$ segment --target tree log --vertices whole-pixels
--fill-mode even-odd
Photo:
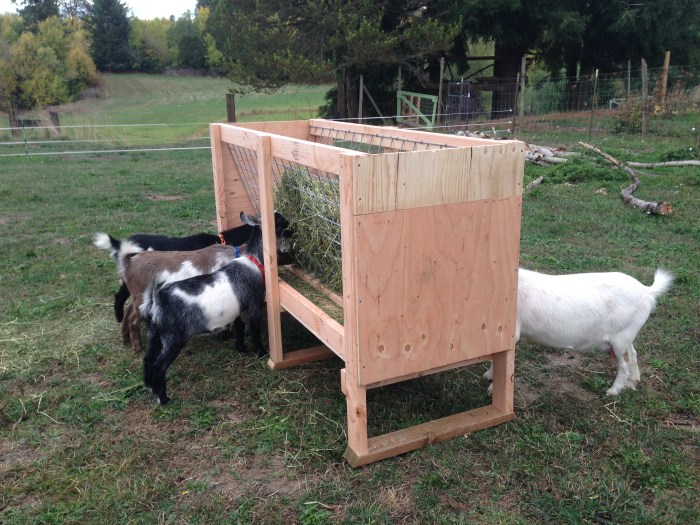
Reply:
[[[652,163],[630,162],[626,162],[630,166],[646,169],[652,169],[656,167],[665,167],[688,166],[700,166],[700,160],[680,160],[678,161],[672,161]]]
[[[632,179],[633,183],[628,187],[623,189],[620,194],[623,201],[626,205],[637,208],[646,213],[652,214],[667,215],[672,214],[672,204],[664,201],[654,202],[644,201],[635,197],[632,195],[638,188],[641,182],[637,175],[630,167],[619,161],[610,155],[591,145],[583,142],[579,142],[580,145],[602,156],[611,163],[627,172]]]

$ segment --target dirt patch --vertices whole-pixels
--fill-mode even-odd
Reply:
[[[23,468],[28,466],[39,459],[36,453],[27,446],[23,444],[10,440],[0,440],[0,477],[3,477],[5,474],[18,467]]]

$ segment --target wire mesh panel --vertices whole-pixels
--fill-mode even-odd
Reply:
[[[339,206],[340,196],[338,176],[297,163],[274,157],[272,163],[273,185],[275,189],[275,208],[287,218],[295,234],[293,240],[294,255],[301,267],[318,278],[333,291],[342,292],[341,252]],[[255,213],[260,214],[260,197],[257,168],[257,155],[255,151],[236,145],[228,144],[228,149],[233,159],[249,200]],[[358,149],[364,147],[361,141],[355,140],[342,141],[348,149]]]

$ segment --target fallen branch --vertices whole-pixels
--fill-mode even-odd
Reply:
[[[652,163],[630,162],[626,163],[630,166],[646,169],[652,169],[656,167],[664,167],[687,166],[700,166],[700,160],[680,160],[678,161],[672,161]]]
[[[633,183],[628,187],[621,190],[621,198],[626,205],[637,208],[644,212],[652,214],[668,215],[673,212],[671,203],[662,201],[658,202],[654,202],[644,201],[635,197],[632,195],[638,188],[641,183],[640,179],[630,167],[619,161],[610,155],[591,145],[583,142],[579,142],[580,145],[600,155],[611,163],[627,172],[632,179]]]
[[[540,185],[543,181],[545,177],[541,176],[531,182],[525,187],[524,191],[527,191],[536,186]]]

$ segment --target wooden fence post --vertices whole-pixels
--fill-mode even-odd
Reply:
[[[437,115],[435,124],[438,125],[440,121],[444,114],[442,107],[442,93],[443,87],[444,65],[444,57],[441,57],[440,60],[439,87],[437,109],[438,113]]]
[[[661,107],[665,107],[665,101],[667,89],[668,80],[668,76],[670,61],[670,51],[666,50],[665,55],[662,76],[661,84],[660,101]]]
[[[227,114],[227,122],[236,122],[235,101],[235,95],[231,93],[226,94]]]
[[[358,118],[356,122],[361,123],[363,116],[363,104],[364,86],[363,75],[361,74],[359,78],[359,85],[360,83],[358,98],[359,98],[358,103]]]
[[[519,116],[522,120],[524,118],[525,110],[525,87],[526,79],[525,81],[526,67],[526,58],[527,57],[523,56],[521,61],[520,82],[520,99]]]
[[[641,107],[642,115],[642,127],[641,131],[643,136],[647,134],[648,128],[648,100],[647,102],[648,94],[648,73],[646,60],[642,58],[641,62],[642,82],[642,90],[641,94],[642,100],[642,109]]]

